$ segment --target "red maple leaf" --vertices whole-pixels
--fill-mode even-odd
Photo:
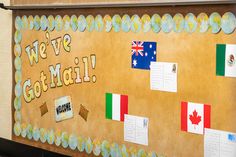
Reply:
[[[196,111],[195,109],[192,115],[189,115],[189,119],[191,120],[192,124],[196,125],[200,124],[198,123],[201,122],[201,115],[200,117]],[[195,126],[194,127],[195,129]]]

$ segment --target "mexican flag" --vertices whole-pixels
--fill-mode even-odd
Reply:
[[[184,131],[185,131],[198,134],[203,134],[204,132],[204,128],[210,128],[210,118],[211,106],[209,105],[196,103],[188,102],[181,102],[181,130]]]
[[[216,53],[216,75],[220,76],[235,77],[236,77],[236,45],[224,44],[217,44]]]
[[[110,93],[106,93],[106,118],[109,119],[120,121],[124,121],[124,114],[128,114],[128,96],[126,95],[114,94]]]

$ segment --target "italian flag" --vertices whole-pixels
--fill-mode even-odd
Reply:
[[[210,128],[210,120],[211,106],[206,104],[202,104],[189,102],[181,102],[181,130],[184,131],[185,131],[198,134],[203,134],[204,132],[204,128]]]
[[[228,44],[217,44],[216,53],[216,75],[220,76],[235,77],[236,77],[236,65],[235,60],[236,62],[236,45]]]
[[[124,114],[128,114],[128,96],[126,95],[114,94],[110,93],[106,93],[106,118],[109,119],[120,121],[124,121]]]

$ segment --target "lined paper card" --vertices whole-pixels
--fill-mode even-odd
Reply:
[[[159,62],[151,62],[150,69],[151,69],[150,74],[150,84],[151,90],[155,90],[171,92],[177,92],[177,63]]]
[[[234,133],[223,131],[216,130],[210,129],[205,129],[204,140],[204,157],[236,157],[236,133]]]
[[[124,139],[125,141],[135,143],[144,145],[148,145],[148,127],[149,119],[145,117],[142,117],[125,114],[124,123]]]

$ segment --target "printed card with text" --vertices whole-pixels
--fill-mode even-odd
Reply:
[[[69,96],[63,96],[65,97],[61,97],[55,100],[55,118],[56,122],[57,122],[68,119],[73,117],[73,110],[72,106],[71,97]]]

